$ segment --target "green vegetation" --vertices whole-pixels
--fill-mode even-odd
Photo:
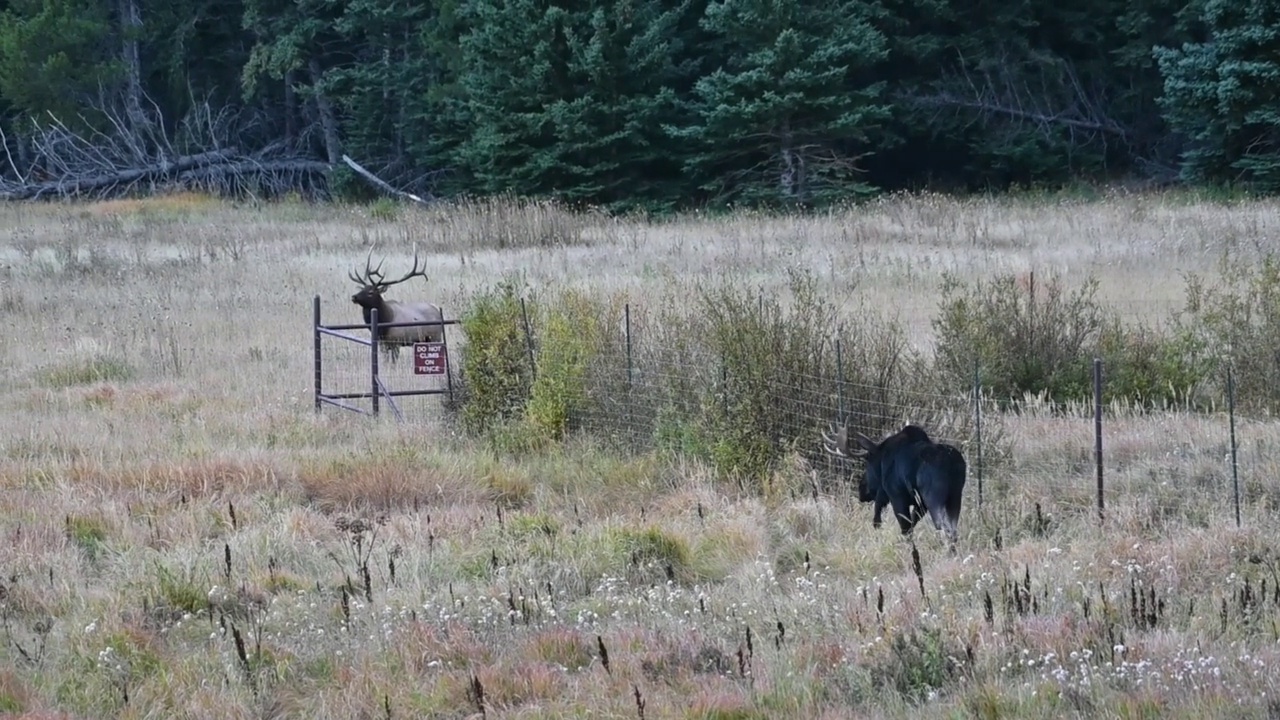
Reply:
[[[133,368],[124,359],[112,356],[100,356],[90,358],[73,360],[59,364],[45,371],[43,379],[45,386],[56,389],[80,385],[87,385],[96,383],[121,382],[130,380],[134,374]]]

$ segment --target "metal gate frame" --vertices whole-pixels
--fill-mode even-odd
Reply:
[[[447,394],[453,401],[453,376],[450,365],[452,358],[449,352],[447,326],[459,324],[457,320],[446,319],[441,322],[410,322],[379,324],[377,309],[370,310],[370,324],[323,325],[321,319],[321,298],[317,294],[313,299],[314,402],[316,412],[320,412],[326,404],[345,410],[377,417],[380,413],[380,400],[384,398],[398,421],[404,420],[395,402],[395,397]],[[389,390],[381,380],[379,372],[380,330],[385,328],[442,326],[441,336],[446,355],[446,387],[441,389],[401,390]],[[324,393],[323,388],[323,364],[321,339],[326,335],[368,347],[370,354],[370,391],[361,393]],[[371,411],[367,411],[344,400],[371,399]],[[366,330],[370,332],[369,338],[348,334],[353,330]]]

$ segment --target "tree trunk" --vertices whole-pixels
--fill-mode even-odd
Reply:
[[[405,129],[408,123],[407,100],[406,102],[407,93],[400,93],[395,97],[397,118],[395,125],[394,160],[398,164],[404,161],[406,152]],[[409,51],[410,41],[410,32],[406,30],[402,39],[400,63],[402,67],[407,67],[411,60]]]
[[[794,200],[796,191],[797,171],[795,154],[793,146],[793,137],[791,132],[789,120],[784,120],[779,133],[779,150],[782,163],[782,167],[779,179],[779,191],[781,198]]]
[[[142,108],[142,75],[139,46],[142,27],[141,13],[137,0],[119,0],[119,8],[122,43],[122,59],[125,75],[125,111],[132,130],[137,136],[149,125]]]
[[[295,87],[296,81],[296,73],[292,70],[285,72],[284,81],[284,130],[286,143],[292,147],[297,135],[297,113]]]
[[[322,71],[317,59],[313,58],[307,63],[314,89],[317,110],[319,114],[329,163],[335,165],[340,162],[342,153],[336,116],[331,102],[321,87]]]

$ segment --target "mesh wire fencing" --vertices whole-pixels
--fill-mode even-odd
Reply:
[[[970,467],[970,498],[983,503],[1034,502],[1036,498],[1090,512],[1098,503],[1096,432],[1092,400],[1063,404],[1030,401],[1004,408],[976,386],[946,393],[915,379],[909,367],[861,367],[857,338],[831,337],[824,347],[806,350],[824,356],[796,364],[729,356],[685,332],[665,332],[660,318],[631,308],[602,348],[588,357],[579,382],[564,387],[572,411],[569,430],[630,452],[660,451],[700,456],[731,467],[758,468],[796,457],[829,489],[848,482],[855,464],[833,458],[824,450],[823,434],[841,423],[876,440],[910,423],[924,427],[935,440],[954,444],[962,450]],[[1224,396],[1219,409],[1210,412],[1152,411],[1114,402],[1103,406],[1103,502],[1136,497],[1145,498],[1150,522],[1158,524],[1160,514],[1202,507],[1205,518],[1230,511],[1238,487],[1242,504],[1280,505],[1279,434],[1266,416],[1236,417],[1234,439],[1228,398]],[[369,392],[368,347],[325,339],[326,391]],[[387,389],[447,388],[447,376],[414,376],[410,357],[398,363],[380,362],[380,374]],[[450,395],[398,398],[400,418],[411,423],[437,423],[447,418]],[[467,347],[460,331],[450,335],[449,366],[457,406],[467,392],[459,371]],[[779,339],[778,356],[797,351]],[[537,346],[537,326],[525,340]],[[537,352],[529,360],[538,376]]]

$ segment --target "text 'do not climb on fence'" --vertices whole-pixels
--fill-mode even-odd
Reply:
[[[432,342],[414,343],[414,373],[418,375],[444,375],[447,370],[447,350],[444,343]]]

